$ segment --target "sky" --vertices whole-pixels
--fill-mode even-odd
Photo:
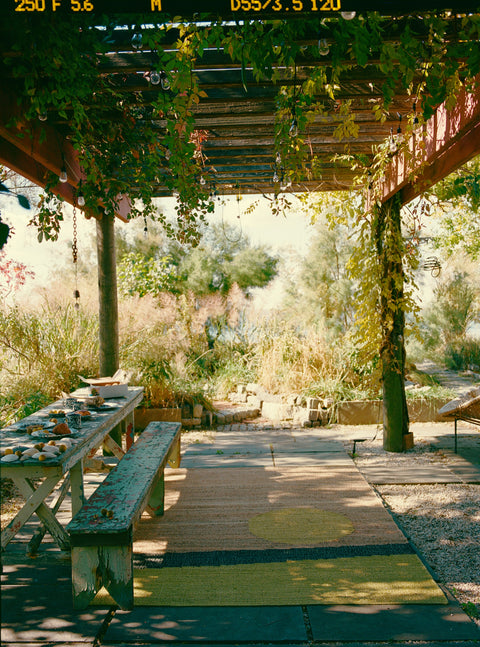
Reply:
[[[306,215],[299,210],[292,209],[285,215],[272,216],[269,200],[261,196],[242,196],[240,201],[236,196],[230,196],[224,199],[224,204],[217,200],[215,213],[210,218],[212,222],[223,222],[233,226],[238,235],[246,235],[254,245],[268,245],[274,253],[281,253],[292,249],[301,254],[307,250],[312,228]],[[49,281],[72,262],[71,246],[73,237],[73,209],[69,204],[64,205],[64,218],[58,240],[37,242],[37,228],[27,225],[35,209],[26,210],[20,207],[15,197],[1,196],[0,201],[1,219],[15,229],[4,248],[7,258],[26,264],[27,268],[35,273],[35,279],[29,280],[25,287],[24,292],[48,285]],[[78,235],[78,250],[79,258],[84,254],[91,254],[92,243],[95,239],[95,221],[86,219],[81,212],[77,209]],[[174,199],[160,199],[157,204],[167,213],[174,213]],[[277,300],[281,291],[278,283],[271,292],[271,297]],[[117,220],[117,227],[128,229],[131,224]],[[252,203],[257,203],[252,213],[248,213],[248,209]],[[293,197],[294,203],[299,201]]]

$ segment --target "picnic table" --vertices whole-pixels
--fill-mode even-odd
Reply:
[[[134,410],[143,399],[143,387],[129,387],[126,397],[106,399],[102,406],[91,411],[91,417],[83,418],[80,429],[71,429],[72,433],[66,437],[72,442],[62,453],[49,456],[43,460],[32,458],[22,461],[1,463],[1,476],[11,478],[25,499],[23,507],[1,533],[2,551],[21,529],[34,513],[39,517],[43,525],[36,537],[32,537],[30,544],[30,552],[34,552],[47,529],[55,541],[62,550],[70,550],[70,540],[68,534],[56,518],[57,511],[69,489],[71,493],[72,516],[76,514],[85,502],[83,474],[85,464],[91,459],[102,445],[118,458],[122,457],[125,453],[109,434],[113,430],[119,426],[133,438],[133,420]],[[51,404],[33,415],[7,427],[0,429],[0,449],[33,446],[40,441],[47,442],[49,434],[32,436],[27,433],[27,426],[43,420],[47,422],[53,411],[63,409],[63,400]],[[88,396],[88,389],[79,389],[70,395],[80,401]],[[46,500],[57,487],[59,496],[54,504],[47,505]]]

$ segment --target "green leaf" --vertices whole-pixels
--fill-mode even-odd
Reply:
[[[30,209],[30,203],[29,201],[26,197],[22,195],[18,195],[17,198],[20,205],[21,206],[25,209]]]

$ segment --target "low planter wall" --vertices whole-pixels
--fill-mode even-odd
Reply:
[[[182,422],[182,412],[181,408],[140,408],[135,409],[134,416],[135,430],[138,431],[145,429],[148,424],[153,421],[159,421]]]
[[[340,424],[349,425],[380,424],[383,422],[383,402],[379,400],[374,401],[348,401],[337,404],[336,409],[336,422]],[[407,400],[410,422],[434,422],[444,420],[438,414],[439,409],[450,401],[447,399],[438,399],[434,400]]]

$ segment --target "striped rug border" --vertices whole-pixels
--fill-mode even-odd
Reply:
[[[133,558],[134,568],[142,569],[149,568],[175,568],[187,566],[215,566],[241,564],[270,563],[292,561],[316,560],[363,556],[379,556],[409,554],[415,554],[414,549],[407,543],[396,543],[394,544],[368,545],[280,549],[253,550],[216,551],[173,553],[158,555],[134,553]]]

